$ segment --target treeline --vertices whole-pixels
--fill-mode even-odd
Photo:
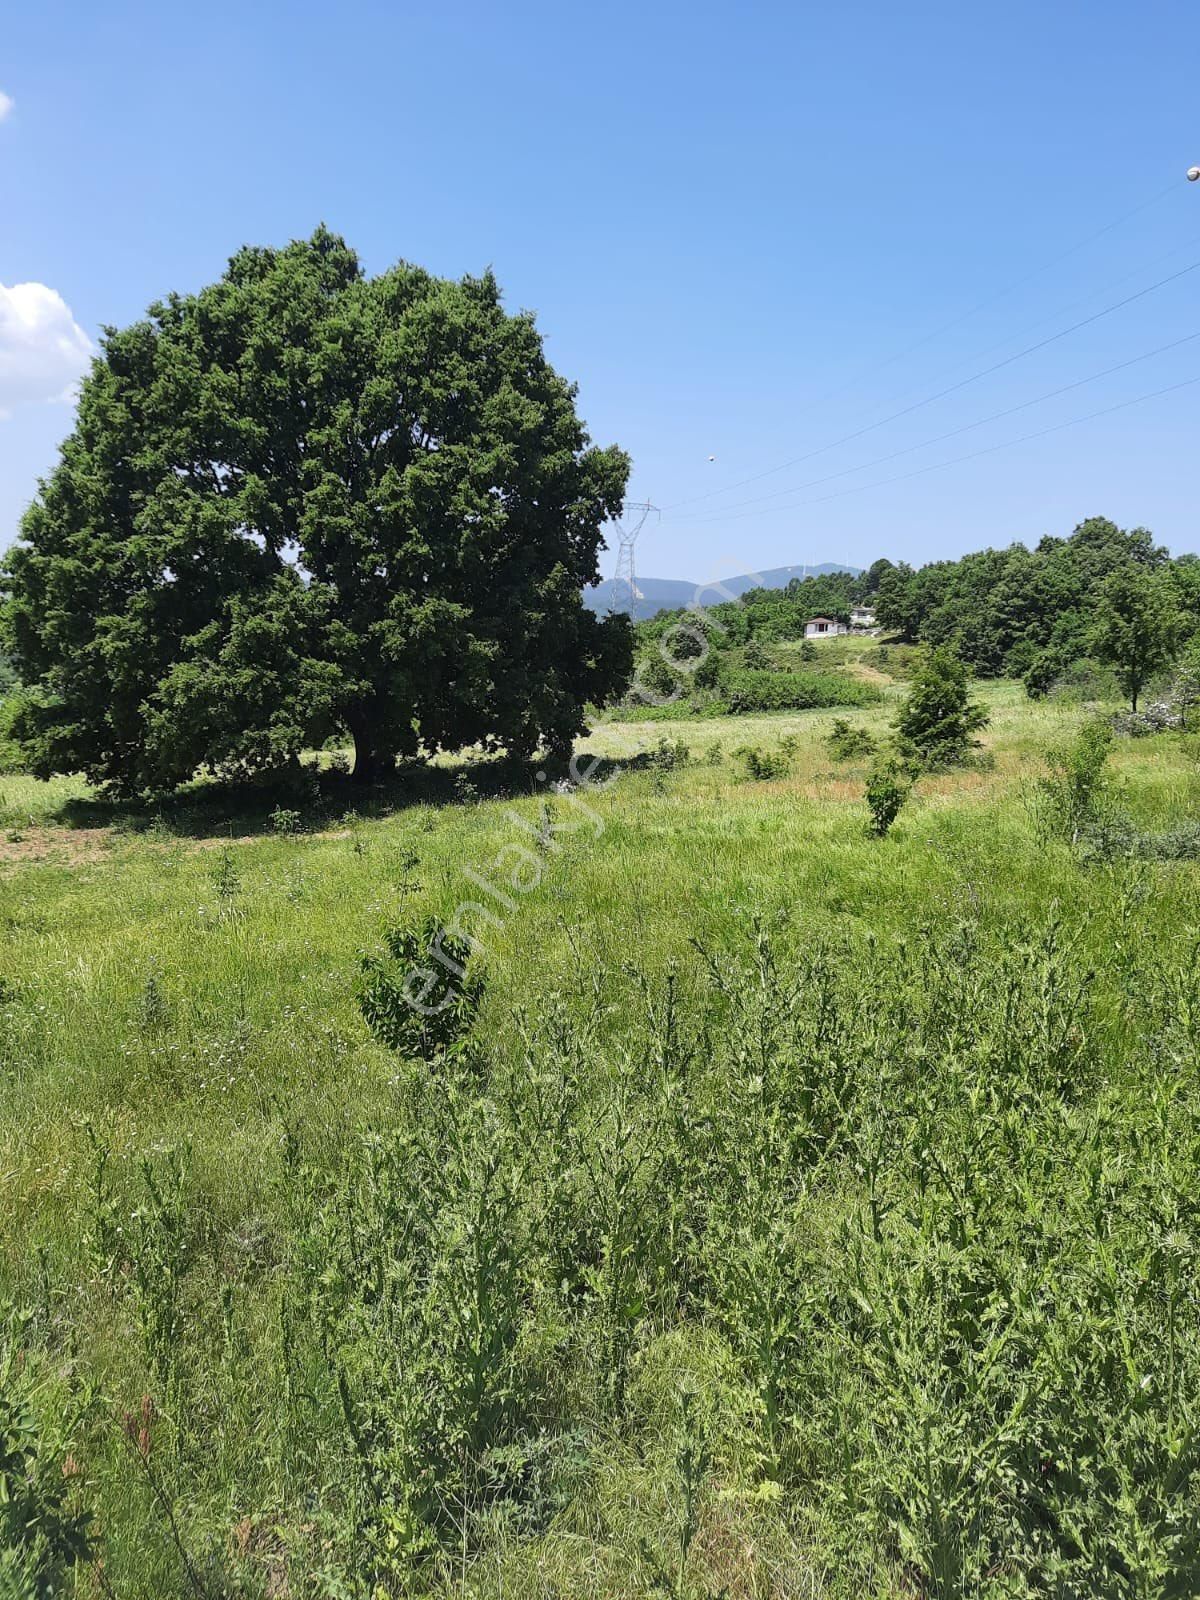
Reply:
[[[954,647],[974,676],[1023,678],[1032,696],[1042,695],[1080,662],[1095,660],[1117,669],[1119,678],[1129,679],[1128,657],[1134,654],[1133,680],[1125,683],[1135,694],[1157,669],[1200,635],[1200,558],[1189,554],[1174,560],[1146,528],[1122,529],[1106,518],[1091,518],[1079,524],[1067,538],[1044,537],[1033,550],[1019,543],[921,567],[880,559],[862,574],[836,573],[791,582],[785,590],[752,589],[739,599],[707,608],[702,616],[684,611],[665,612],[637,627],[640,653],[666,648],[673,655],[683,654],[678,642],[688,628],[700,634],[710,651],[803,639],[806,621],[821,614],[847,623],[854,605],[871,604],[883,632],[905,643]],[[1145,661],[1138,662],[1139,639],[1114,639],[1123,630],[1142,639],[1156,635]]]
[[[1076,662],[1106,653],[1097,647],[1096,624],[1120,588],[1141,589],[1162,614],[1171,614],[1181,643],[1200,630],[1200,560],[1189,554],[1174,560],[1144,527],[1126,530],[1105,518],[1091,518],[1079,524],[1068,538],[1044,537],[1032,551],[1020,543],[914,569],[906,563],[888,567],[880,579],[875,604],[880,626],[909,643],[954,644],[975,675],[1022,677],[1033,694],[1043,693]]]

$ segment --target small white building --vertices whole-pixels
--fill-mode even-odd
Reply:
[[[805,626],[805,638],[810,639],[830,638],[846,634],[848,631],[845,625],[835,620],[823,617],[818,617],[809,620]]]
[[[856,606],[850,612],[851,627],[857,629],[869,629],[876,627],[876,616],[872,608],[864,606]]]

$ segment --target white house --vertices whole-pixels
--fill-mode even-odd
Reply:
[[[808,621],[805,626],[805,637],[809,639],[830,638],[845,634],[848,630],[845,625],[835,620],[823,617],[818,617]]]
[[[851,628],[869,629],[876,626],[876,616],[872,607],[862,606],[856,606],[850,611]]]

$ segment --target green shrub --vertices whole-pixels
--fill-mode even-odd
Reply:
[[[711,690],[718,687],[722,679],[722,664],[720,654],[714,649],[710,649],[691,674],[691,681],[696,688],[703,690]]]
[[[911,793],[913,784],[910,766],[892,754],[884,754],[874,763],[868,776],[865,796],[870,816],[869,831],[878,837],[886,837]]]
[[[193,1235],[195,1218],[188,1204],[189,1149],[168,1151],[157,1166],[148,1156],[141,1162],[142,1198],[132,1217],[128,1243],[135,1306],[142,1331],[146,1355],[162,1388],[174,1402],[178,1394],[178,1364],[182,1346],[183,1290],[195,1244]]]
[[[678,664],[699,658],[705,651],[707,643],[703,620],[693,617],[687,617],[667,630],[660,642],[660,651],[670,663]]]
[[[1186,819],[1165,830],[1141,829],[1114,795],[1106,767],[1113,742],[1113,729],[1108,719],[1096,718],[1084,725],[1073,744],[1050,753],[1048,775],[1037,783],[1034,793],[1034,814],[1042,839],[1059,838],[1071,846],[1085,864],[1137,861],[1173,862],[1200,859],[1200,821]]]
[[[1165,830],[1145,832],[1141,835],[1139,853],[1141,858],[1163,862],[1190,861],[1200,859],[1200,821],[1190,820]]]
[[[409,1128],[356,1138],[339,1172],[318,1176],[303,1204],[306,1211],[286,1319],[302,1349],[310,1326],[308,1423],[318,1417],[334,1445],[334,1486],[320,1510],[342,1574],[354,1574],[362,1586],[323,1588],[322,1593],[376,1595],[403,1592],[389,1580],[412,1572],[442,1544],[453,1545],[465,1517],[507,1500],[519,1507],[533,1390],[521,1390],[514,1350],[527,1304],[521,1269],[526,1227],[519,1210],[522,1156],[513,1127],[499,1125],[493,1108],[451,1081],[423,1104]]]
[[[284,835],[296,835],[301,831],[302,823],[302,817],[299,811],[292,808],[278,807],[270,813],[271,826],[275,832]]]
[[[452,786],[455,802],[462,805],[469,806],[478,804],[481,799],[481,792],[477,783],[467,769],[460,769],[455,775]]]
[[[870,705],[882,698],[870,685],[835,673],[807,673],[742,671],[730,674],[727,680],[728,709],[734,713],[744,713]]]
[[[471,970],[471,948],[464,939],[448,933],[436,919],[428,918],[420,927],[393,927],[383,935],[388,957],[362,956],[358,1005],[373,1035],[398,1053],[432,1061],[460,1048],[467,1038],[482,999],[485,980],[480,972]]]
[[[222,849],[216,865],[211,874],[213,883],[223,916],[229,917],[233,915],[239,897],[242,891],[242,883],[235,854],[231,846],[226,845]]]
[[[837,761],[849,761],[872,754],[876,748],[876,741],[867,729],[854,727],[842,718],[836,718],[825,741],[829,753]]]
[[[649,766],[661,772],[669,772],[684,768],[691,764],[692,758],[691,748],[683,740],[669,740],[664,736],[659,738],[656,745],[647,755],[645,759]]]
[[[788,757],[781,751],[765,751],[755,746],[740,746],[733,752],[734,756],[741,764],[745,781],[767,781],[776,779],[786,775],[789,765]]]
[[[1058,679],[1061,669],[1061,659],[1056,651],[1045,650],[1036,654],[1027,669],[1021,674],[1028,697],[1032,700],[1044,699]]]
[[[11,695],[0,704],[0,775],[14,775],[27,771],[23,754],[19,744],[12,732],[13,719],[17,711],[18,697]]]
[[[1108,722],[1095,718],[1083,726],[1072,746],[1052,751],[1049,757],[1049,774],[1038,782],[1036,789],[1036,810],[1042,834],[1060,838],[1075,847],[1089,834],[1094,834],[1110,809],[1110,793],[1106,769],[1113,742],[1113,730]]]
[[[1029,668],[1023,675],[1026,691],[1030,699],[1049,699],[1062,704],[1083,704],[1107,701],[1116,698],[1120,688],[1113,670],[1088,658],[1065,657],[1062,650],[1046,650],[1037,655]]]
[[[71,1575],[75,1566],[92,1558],[91,1514],[74,1506],[73,1479],[79,1470],[68,1464],[68,1438],[79,1417],[74,1414],[42,1422],[34,1410],[39,1397],[29,1369],[27,1343],[30,1319],[9,1309],[0,1313],[0,1595],[6,1600],[52,1600],[75,1590]]]
[[[603,714],[605,719],[615,722],[661,722],[705,720],[725,716],[729,709],[726,701],[720,697],[693,699],[681,696],[677,699],[663,704],[655,704],[634,700],[628,701]]]
[[[967,669],[957,652],[947,645],[925,651],[912,675],[909,692],[896,720],[897,738],[905,755],[916,759],[927,771],[961,764],[978,742],[972,736],[989,724],[988,710],[971,700]]]
[[[641,699],[664,699],[677,695],[684,684],[684,677],[668,663],[658,649],[654,648],[638,660],[630,693],[632,699],[636,702]]]

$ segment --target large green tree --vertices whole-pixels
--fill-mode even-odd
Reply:
[[[1141,691],[1152,678],[1169,667],[1178,656],[1186,627],[1178,602],[1178,589],[1161,574],[1138,568],[1121,568],[1111,573],[1101,586],[1097,613],[1091,635],[1092,647],[1099,658],[1113,666],[1136,714]]]
[[[397,756],[478,743],[526,755],[541,743],[562,750],[582,728],[586,701],[602,701],[627,681],[632,647],[624,618],[597,618],[581,604],[581,589],[596,580],[602,523],[620,510],[630,464],[622,450],[592,448],[574,407],[575,390],[548,365],[532,316],[506,314],[493,276],[445,282],[405,263],[371,279],[341,239],[323,230],[284,249],[242,249],[219,281],[195,295],[173,295],[128,329],[110,329],[81,394],[76,426],[26,519],[6,571],[5,637],[27,688],[14,728],[34,772],[75,771],[127,791],[169,790],[203,766],[238,774],[276,766],[340,726],[353,736],[359,777]]]

